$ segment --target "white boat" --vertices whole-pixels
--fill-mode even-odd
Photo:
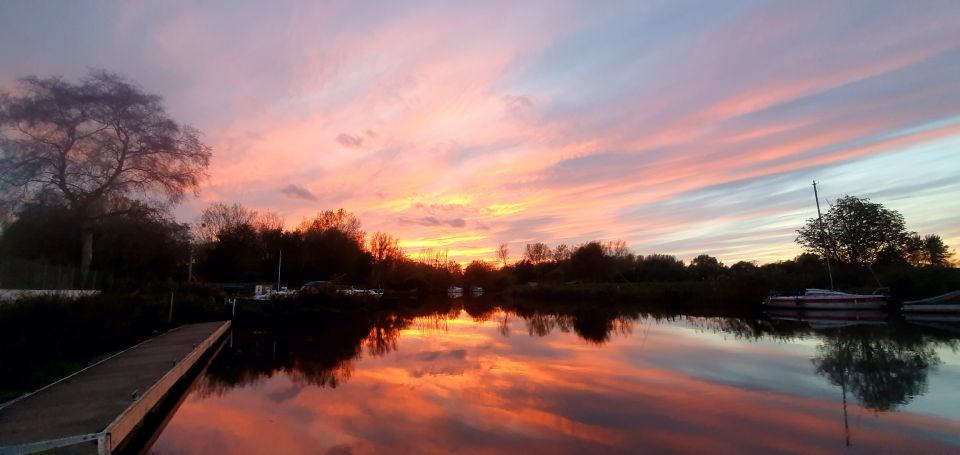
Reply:
[[[353,296],[368,296],[376,298],[379,298],[383,296],[383,289],[361,289],[351,286],[350,288],[339,289],[335,292],[341,294]]]
[[[937,296],[918,300],[904,301],[902,309],[905,312],[927,312],[931,313],[954,312],[960,312],[960,291],[955,291]]]
[[[470,288],[472,296],[479,296],[483,294],[484,290],[482,287],[476,286],[474,286]]]
[[[450,286],[447,290],[447,295],[452,298],[461,297],[463,296],[463,288],[456,286]]]
[[[854,294],[837,291],[818,289],[807,289],[803,295],[793,296],[771,296],[764,302],[765,306],[781,308],[811,309],[822,310],[842,310],[879,309],[886,305],[887,301],[886,296],[879,294]]]

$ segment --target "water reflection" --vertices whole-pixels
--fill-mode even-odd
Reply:
[[[883,412],[905,404],[926,391],[928,370],[941,362],[932,344],[924,340],[901,340],[888,338],[876,331],[849,330],[836,332],[817,347],[817,355],[813,360],[817,373],[827,377],[833,385],[840,386],[854,394],[860,403],[869,408]],[[954,340],[948,344],[955,349],[957,345]]]
[[[950,332],[922,330],[900,323],[886,325],[821,327],[802,321],[774,320],[765,317],[719,318],[644,312],[635,308],[598,305],[543,306],[466,299],[395,311],[349,313],[285,327],[236,327],[232,349],[225,349],[156,443],[156,452],[203,452],[219,444],[217,452],[272,452],[317,453],[328,449],[348,453],[405,452],[477,452],[716,451],[719,441],[730,451],[835,451],[849,442],[850,426],[854,427],[853,450],[940,450],[959,447],[960,417],[955,411],[912,409],[909,403],[928,392],[950,402],[955,383],[933,391],[929,378],[939,366],[950,371],[941,381],[960,377],[955,354],[958,340]]]

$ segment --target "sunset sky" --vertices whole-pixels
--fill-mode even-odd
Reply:
[[[0,2],[0,89],[14,89],[17,76],[58,74],[75,81],[93,67],[125,74],[147,91],[162,95],[171,117],[202,130],[215,155],[198,199],[189,199],[175,211],[179,221],[193,221],[204,206],[219,201],[279,212],[291,227],[320,210],[342,207],[357,214],[367,231],[392,232],[414,256],[424,247],[448,249],[454,259],[492,258],[497,244],[508,243],[515,259],[527,242],[564,243],[624,239],[636,254],[669,253],[684,259],[706,252],[728,263],[743,259],[769,262],[798,255],[794,231],[816,214],[810,181],[819,180],[824,202],[846,194],[868,197],[904,214],[909,230],[940,234],[956,250],[960,242],[960,1],[670,2],[642,2],[299,2]]]

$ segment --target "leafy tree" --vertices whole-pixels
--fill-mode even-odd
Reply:
[[[62,265],[67,265],[75,262],[75,251],[80,247],[79,224],[74,213],[65,207],[56,205],[27,204],[20,210],[14,222],[4,229],[0,241],[0,252],[10,256]]]
[[[940,236],[935,234],[931,234],[923,237],[923,248],[926,262],[931,265],[949,265],[953,254]]]
[[[636,272],[640,280],[655,281],[679,281],[684,279],[686,275],[686,268],[683,262],[671,255],[661,254],[652,254],[641,258],[636,261]]]
[[[701,254],[692,260],[688,267],[692,275],[699,280],[706,280],[716,278],[722,274],[726,269],[722,263],[716,258],[705,254]]]
[[[611,279],[610,263],[603,246],[600,242],[594,241],[577,247],[571,255],[571,265],[574,276],[579,279],[587,281],[601,282]]]
[[[103,219],[98,226],[92,268],[111,274],[116,285],[153,280],[161,280],[177,276],[186,271],[183,266],[188,256],[188,227],[145,212]],[[67,265],[75,263],[75,252],[79,247],[81,222],[72,211],[63,206],[31,204],[23,207],[16,220],[5,230],[0,238],[0,254],[43,262],[54,265]]]
[[[364,248],[364,233],[357,217],[343,209],[336,211],[325,211],[318,214],[314,219],[304,221],[298,231],[302,237],[301,265],[306,281],[332,279],[338,276],[343,276],[352,282],[358,282],[366,280],[372,270],[373,264],[373,255]]]
[[[886,249],[899,248],[907,235],[904,220],[901,214],[865,199],[849,196],[844,196],[836,201],[823,217],[822,226],[818,219],[810,219],[804,227],[798,230],[797,242],[809,252],[853,265],[870,265],[876,262],[879,254]]]
[[[913,265],[919,266],[927,262],[927,257],[926,246],[923,238],[918,234],[914,232],[906,235],[901,242],[901,244],[898,249],[905,261]]]
[[[900,244],[888,246],[878,254],[877,262],[883,264],[907,264],[915,266],[932,265],[948,265],[950,252],[939,236],[935,235],[929,235],[924,237],[917,233],[911,232],[904,236]]]
[[[468,264],[464,271],[464,279],[467,285],[478,285],[484,287],[490,287],[494,273],[494,269],[492,265],[484,261],[474,260]]]
[[[95,70],[79,83],[74,84],[57,77],[44,78],[30,77],[21,79],[21,92],[0,97],[0,193],[8,206],[30,201],[54,202],[66,206],[81,222],[82,241],[80,263],[85,274],[92,262],[94,228],[97,223],[110,217],[145,210],[162,210],[179,201],[189,191],[196,191],[212,156],[210,148],[201,142],[197,131],[172,120],[164,109],[159,96],[146,93],[120,75]]]
[[[207,254],[205,261],[201,264],[200,271],[209,279],[222,282],[237,281],[255,281],[264,279],[259,272],[259,261],[264,252],[263,245],[255,229],[248,222],[228,227],[219,232],[215,241]]]
[[[739,261],[731,266],[730,267],[730,271],[737,274],[748,274],[755,273],[758,268],[756,264],[752,262],[744,261]]]

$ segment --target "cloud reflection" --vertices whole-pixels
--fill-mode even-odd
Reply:
[[[473,308],[470,315],[453,306],[423,316],[378,318],[380,326],[351,347],[331,349],[339,369],[348,364],[351,374],[335,384],[315,379],[305,384],[280,356],[269,374],[224,388],[198,389],[186,400],[154,447],[158,452],[197,453],[213,447],[233,453],[314,453],[326,450],[355,453],[487,453],[632,451],[788,452],[803,453],[840,450],[845,442],[840,391],[830,387],[792,389],[790,376],[815,379],[807,354],[784,350],[784,344],[761,342],[771,336],[789,337],[809,333],[809,329],[775,329],[767,323],[717,319],[687,319],[661,324],[655,318],[632,320],[627,331],[611,326],[602,345],[574,334],[578,314],[528,312],[512,315],[516,322],[507,331],[522,332],[506,338],[501,334],[507,313]],[[958,422],[910,412],[877,412],[850,402],[848,410],[854,448],[864,451],[948,451],[960,427]],[[760,367],[770,360],[807,365],[806,371],[773,372],[750,383],[750,372],[742,372],[741,381],[717,381],[684,366],[703,357]],[[278,352],[312,356],[322,363],[328,354],[317,357],[315,343],[337,342],[316,339],[302,347],[281,343]],[[736,337],[719,346],[701,330],[715,330]],[[361,344],[390,346],[363,354]],[[338,353],[354,352],[349,358],[340,358]]]

